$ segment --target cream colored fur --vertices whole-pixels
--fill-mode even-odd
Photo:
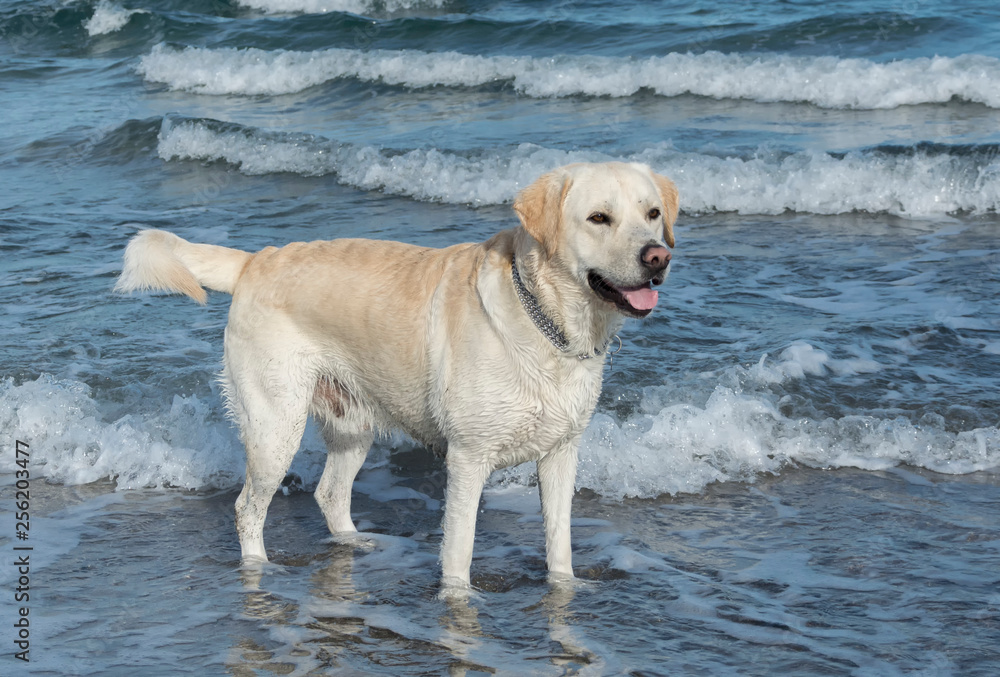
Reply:
[[[351,485],[377,432],[397,428],[445,454],[448,477],[441,558],[444,581],[468,585],[478,504],[485,481],[494,469],[529,461],[537,462],[550,574],[571,577],[570,519],[579,441],[593,411],[601,386],[604,356],[580,359],[603,348],[623,323],[624,315],[587,285],[590,270],[625,288],[643,284],[651,278],[640,259],[643,246],[673,244],[672,224],[677,214],[677,193],[672,183],[639,164],[570,165],[545,175],[521,192],[513,206],[522,224],[481,243],[431,249],[393,242],[350,239],[293,244],[252,254],[216,246],[193,244],[164,231],[142,231],[128,245],[118,291],[161,290],[183,293],[203,304],[207,287],[234,295],[225,336],[224,379],[227,404],[239,428],[247,456],[246,483],[236,503],[237,528],[244,560],[267,560],[262,534],[267,508],[292,462],[310,413],[320,421],[329,457],[315,494],[332,533],[356,531],[350,515]],[[522,280],[568,339],[567,351],[559,351],[531,322],[512,287],[511,262],[515,253]],[[596,223],[596,213],[607,215],[607,223]]]

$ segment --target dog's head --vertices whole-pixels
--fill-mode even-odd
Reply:
[[[673,226],[678,214],[678,192],[672,181],[653,172],[644,164],[615,163],[572,164],[546,174],[518,194],[514,207],[524,227],[542,247],[548,259],[565,268],[603,302],[613,304],[621,314],[645,318],[656,304],[658,294],[651,287],[662,283],[669,271],[670,247],[674,246]]]

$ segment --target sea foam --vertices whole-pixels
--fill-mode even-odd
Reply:
[[[837,215],[856,211],[922,218],[958,212],[987,213],[1000,209],[1000,156],[986,157],[939,149],[908,152],[854,151],[838,156],[811,150],[781,155],[763,151],[748,157],[727,157],[680,151],[665,142],[631,155],[614,157],[593,151],[567,151],[526,144],[466,156],[430,148],[395,153],[370,146],[342,144],[314,135],[271,132],[201,120],[165,118],[159,135],[158,154],[164,160],[226,161],[248,175],[288,172],[308,176],[334,175],[344,185],[429,201],[482,205],[510,203],[518,191],[546,171],[570,162],[620,160],[643,162],[676,181],[682,196],[682,209],[687,213],[737,212],[743,214],[779,214],[787,211]]]
[[[666,98],[686,94],[725,99],[743,99],[761,102],[803,102],[826,108],[874,109],[962,100],[1000,108],[1000,59],[977,55],[907,59],[883,63],[868,60],[771,54],[677,53],[645,58],[590,56],[486,56],[410,50],[375,50],[329,49],[309,52],[277,50],[190,47],[180,50],[158,44],[138,65],[138,71],[148,81],[166,84],[169,88],[213,95],[270,95],[294,93],[335,79],[348,78],[411,88],[470,87],[509,82],[517,92],[533,97],[597,96],[626,97],[646,89]]]
[[[35,380],[16,385],[11,378],[0,382],[0,428],[4,435],[29,443],[32,474],[61,484],[76,485],[111,479],[122,489],[168,486],[194,489],[231,486],[242,478],[242,453],[228,423],[215,413],[213,406],[195,397],[175,396],[171,405],[155,415],[132,414],[110,421],[103,416],[90,388],[85,383],[44,375]],[[13,459],[5,455],[0,462],[0,474],[16,470]]]
[[[762,473],[777,474],[790,463],[819,468],[853,467],[869,470],[883,470],[903,464],[949,474],[996,470],[1000,463],[1000,429],[985,428],[955,433],[916,424],[904,418],[886,419],[873,416],[851,415],[819,421],[788,419],[767,399],[719,385],[704,406],[683,403],[671,404],[651,413],[637,414],[622,422],[598,413],[583,437],[577,487],[590,489],[608,498],[640,497],[651,498],[662,494],[697,493],[710,483],[721,481],[751,481]]]
[[[315,13],[344,12],[357,14],[392,13],[407,10],[441,8],[448,0],[237,0],[237,4],[269,13]]]
[[[822,420],[788,418],[778,410],[773,383],[878,371],[878,363],[837,360],[808,344],[795,343],[773,358],[765,356],[751,367],[734,367],[721,374],[706,398],[682,388],[648,387],[637,410],[621,419],[599,410],[584,433],[576,485],[612,499],[698,492],[719,481],[752,481],[763,473],[779,473],[791,463],[820,468],[852,467],[881,470],[903,464],[953,475],[1000,469],[1000,429],[990,427],[951,433],[934,417],[915,423],[903,418],[850,415]],[[221,403],[178,396],[161,411],[107,420],[89,388],[81,382],[45,376],[16,385],[11,378],[0,382],[0,443],[11,449],[15,438],[30,444],[33,476],[68,485],[113,479],[119,488],[161,487],[230,488],[239,486],[243,476],[243,451],[231,426],[223,419]],[[400,444],[400,438],[378,441],[358,490],[387,499],[418,499],[432,509],[438,503],[422,494],[392,488],[392,477],[370,471],[384,464],[388,447]],[[324,458],[322,442],[311,426],[293,468],[310,488],[318,482]],[[533,484],[533,463],[495,473],[492,486]],[[0,457],[0,475],[16,471],[12,453]]]
[[[94,36],[112,33],[117,31],[126,26],[134,14],[149,13],[145,10],[128,10],[109,0],[100,0],[95,7],[94,14],[83,24],[89,35]]]
[[[752,482],[761,474],[778,474],[791,464],[823,469],[849,467],[880,471],[904,464],[952,475],[1000,469],[1000,428],[988,427],[954,433],[946,431],[932,416],[915,423],[903,417],[887,418],[865,415],[850,415],[822,420],[788,418],[780,412],[770,386],[805,379],[879,371],[880,366],[871,361],[837,360],[809,344],[798,342],[786,348],[774,359],[764,356],[751,367],[734,367],[723,374],[704,402],[694,400],[680,388],[647,387],[638,411],[622,420],[599,410],[582,436],[576,488],[587,488],[609,499],[650,498],[665,494],[698,493],[712,483],[725,481]],[[534,468],[528,464],[496,473],[493,486],[533,484]]]

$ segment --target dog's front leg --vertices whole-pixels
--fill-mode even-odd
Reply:
[[[441,556],[443,582],[447,585],[467,586],[470,581],[470,571],[479,503],[484,485],[491,469],[472,452],[461,448],[450,447],[446,461],[448,470]]]
[[[574,494],[579,440],[575,439],[568,443],[558,447],[537,461],[539,487],[546,538],[546,560],[550,577],[573,577],[570,531],[572,498]]]

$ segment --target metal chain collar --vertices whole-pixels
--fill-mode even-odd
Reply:
[[[525,287],[519,273],[515,257],[512,257],[512,277],[515,290],[522,306],[538,330],[561,352],[568,352],[569,342],[564,333],[542,309],[536,297]],[[589,359],[604,352],[609,344],[605,344],[601,349],[595,349],[593,354],[581,354],[576,357],[580,359]]]

